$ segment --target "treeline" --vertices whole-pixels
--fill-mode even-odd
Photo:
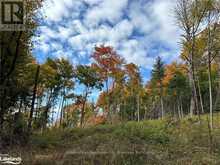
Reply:
[[[25,32],[1,32],[1,54],[0,58],[1,64],[0,72],[1,76],[0,81],[0,142],[15,143],[18,141],[25,141],[33,131],[42,131],[52,127],[70,128],[79,126],[84,127],[90,125],[121,122],[133,120],[136,121],[151,119],[164,118],[168,116],[178,118],[182,118],[187,115],[198,115],[198,119],[202,113],[210,113],[210,127],[213,127],[212,117],[214,112],[219,110],[220,106],[220,45],[219,2],[216,0],[179,0],[175,10],[176,18],[178,25],[183,30],[182,41],[182,49],[179,62],[175,62],[166,65],[160,57],[157,57],[151,73],[151,78],[145,85],[138,66],[132,63],[128,64],[112,47],[103,45],[97,46],[91,54],[94,62],[89,65],[82,65],[74,66],[66,59],[52,59],[48,58],[43,64],[38,64],[36,60],[31,53],[32,46],[31,39],[35,33],[37,22],[32,19],[29,20],[30,30]],[[92,94],[100,91],[97,102],[92,101]],[[39,6],[34,3],[29,12],[33,13]],[[34,14],[30,14],[33,19]],[[79,88],[81,93],[77,92]]]
[[[20,137],[25,143],[26,137],[23,133],[24,129],[23,125],[27,125],[26,121],[20,116],[26,116],[29,109],[30,110],[31,105],[30,101],[32,97],[33,93],[33,87],[35,76],[31,74],[35,71],[35,66],[32,64],[35,60],[31,53],[32,46],[33,46],[31,41],[36,29],[37,25],[37,21],[36,10],[41,7],[41,1],[28,1],[26,5],[26,10],[27,14],[26,18],[26,25],[27,31],[0,31],[0,149],[1,149],[3,142],[10,143],[19,139],[15,139]]]

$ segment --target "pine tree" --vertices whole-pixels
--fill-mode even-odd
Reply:
[[[161,116],[163,120],[165,114],[164,113],[163,95],[163,85],[162,81],[164,77],[165,73],[164,64],[160,56],[158,56],[156,60],[156,62],[153,67],[152,74],[152,80],[154,84],[155,84],[158,89],[159,96],[160,100],[161,108]]]

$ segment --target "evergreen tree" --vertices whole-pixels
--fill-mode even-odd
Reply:
[[[161,110],[161,117],[164,118],[164,110],[163,95],[163,82],[162,82],[165,75],[164,72],[165,74],[164,64],[160,56],[158,56],[156,60],[156,62],[153,67],[152,74],[152,80],[155,86],[158,90],[159,98],[160,98]]]

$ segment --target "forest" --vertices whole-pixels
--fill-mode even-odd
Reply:
[[[114,47],[106,44],[94,45],[93,50],[89,55],[92,60],[91,64],[74,64],[67,58],[53,58],[48,56],[45,61],[40,63],[33,52],[35,45],[32,39],[36,34],[39,23],[37,12],[43,5],[43,0],[36,3],[32,1],[26,1],[28,16],[26,20],[27,31],[0,31],[1,38],[0,69],[0,154],[6,153],[21,154],[25,164],[57,164],[62,158],[56,155],[67,155],[65,164],[80,164],[78,159],[65,153],[73,148],[75,152],[89,151],[94,152],[141,152],[140,156],[136,154],[131,161],[129,157],[117,157],[111,164],[220,164],[220,146],[220,24],[220,0],[177,0],[173,10],[174,22],[181,31],[180,45],[181,51],[177,60],[168,63],[159,55],[155,57],[149,80],[143,81],[147,78],[142,75],[140,67],[134,63],[130,63],[120,55]],[[94,159],[92,163],[82,155],[83,164],[108,164],[106,155]],[[94,94],[99,95],[95,99]],[[96,145],[101,147],[97,149]]]

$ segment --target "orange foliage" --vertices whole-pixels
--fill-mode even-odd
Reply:
[[[132,76],[135,76],[137,74],[138,70],[138,69],[137,65],[136,65],[132,63],[128,64],[126,64],[125,67],[125,69],[127,73],[128,74]]]
[[[106,99],[107,93],[106,92],[102,92],[99,96],[98,100],[97,101],[97,105],[98,107],[102,107],[106,105],[107,103]]]
[[[186,68],[185,70],[186,66],[183,64],[179,64],[175,62],[171,63],[173,64],[167,65],[166,64],[165,71],[165,76],[163,80],[163,85],[166,86],[169,84],[170,80],[174,77],[176,72],[180,72],[184,74],[186,74]]]
[[[149,81],[146,85],[145,90],[146,88],[146,93],[149,94],[153,93],[152,92],[152,90],[151,83]]]
[[[71,113],[70,114],[75,111],[79,110],[81,108],[80,105],[73,104],[71,105],[70,105],[65,108],[65,112],[67,113]]]
[[[92,66],[97,68],[102,74],[103,72],[103,78],[106,78],[107,74],[112,73],[117,73],[118,68],[117,66],[123,63],[124,60],[118,55],[117,54],[112,47],[108,46],[100,45],[102,46],[97,47],[96,45],[95,50],[95,51],[92,56],[95,60],[96,62],[97,63],[92,65]]]
[[[104,124],[106,121],[106,117],[102,116],[92,116],[94,117],[90,117],[87,121],[87,125],[97,125]]]
[[[164,89],[166,87],[167,87],[172,78],[174,77],[176,72],[180,72],[186,75],[187,73],[187,66],[183,64],[179,64],[176,62],[172,62],[174,63],[165,66],[165,76],[162,81]],[[147,83],[145,87],[147,95],[148,94],[152,94],[154,87],[152,87],[156,84],[152,84],[152,81],[151,81]],[[159,87],[159,84],[156,85]],[[163,91],[166,92],[166,90]]]

